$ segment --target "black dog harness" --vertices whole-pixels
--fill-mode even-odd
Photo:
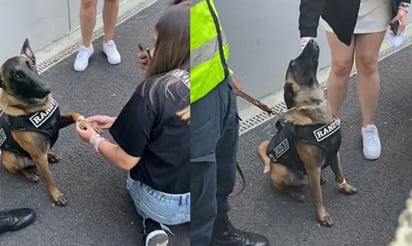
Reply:
[[[324,151],[326,158],[325,164],[322,168],[327,167],[335,158],[341,143],[340,119],[334,118],[329,124],[323,125],[297,126],[287,122],[284,124],[277,124],[276,126],[278,130],[276,134],[272,138],[267,148],[266,152],[269,158],[274,162],[282,164],[294,170],[297,170],[306,173],[303,163],[296,149],[295,144],[298,141],[315,145]]]
[[[50,149],[54,144],[58,138],[59,128],[59,121],[60,111],[57,102],[53,99],[48,109],[44,111],[37,112],[31,115],[19,116],[12,116],[5,114],[2,110],[0,113],[0,148],[14,153],[20,156],[26,157],[30,157],[29,153],[22,149],[16,141],[12,138],[11,131],[14,130],[36,132],[44,134],[48,136],[50,140]]]

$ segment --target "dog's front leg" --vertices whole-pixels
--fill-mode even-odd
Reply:
[[[40,133],[25,131],[12,131],[12,136],[20,146],[22,148],[29,154],[39,173],[42,180],[45,184],[48,191],[52,199],[56,205],[63,206],[67,204],[67,200],[64,196],[58,189],[49,168],[48,159],[48,153],[50,146],[48,138],[46,135]]]
[[[344,177],[342,169],[340,160],[340,156],[339,152],[338,152],[335,159],[331,164],[332,171],[334,172],[335,176],[335,180],[337,183],[339,188],[343,193],[348,194],[354,194],[358,191],[357,190],[355,187],[348,183]]]
[[[33,161],[36,166],[42,180],[45,184],[48,191],[51,197],[55,204],[60,206],[64,206],[67,204],[68,200],[58,189],[55,182],[53,177],[50,171],[48,162],[48,158],[47,154],[41,154],[39,155],[33,155],[32,158]]]
[[[325,162],[325,155],[323,151],[314,145],[298,142],[296,144],[296,148],[300,157],[304,164],[311,192],[314,205],[317,212],[317,215],[321,225],[328,226],[332,226],[334,223],[331,217],[324,207],[323,202],[323,198],[321,188],[321,169]]]
[[[315,208],[316,209],[318,218],[321,224],[321,225],[328,226],[332,226],[334,223],[331,217],[327,211],[326,210],[323,204],[323,198],[321,188],[320,180],[321,172],[321,168],[319,167],[315,167],[307,170],[307,175],[311,192]]]
[[[82,117],[79,113],[73,112],[72,113],[64,114],[60,115],[60,128],[63,128],[74,123],[78,120],[81,120],[82,118]]]

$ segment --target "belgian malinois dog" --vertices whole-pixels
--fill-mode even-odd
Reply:
[[[36,67],[36,59],[27,39],[26,39],[22,48],[20,55],[10,58],[3,63],[0,68],[0,107],[2,110],[0,118],[0,144],[2,152],[1,157],[2,163],[6,170],[12,173],[20,172],[29,180],[35,182],[41,178],[45,184],[53,202],[57,205],[63,206],[67,204],[67,199],[57,188],[55,182],[49,169],[49,163],[59,162],[60,158],[57,154],[49,151],[58,137],[59,129],[69,125],[84,118],[79,113],[72,113],[61,115],[59,109],[57,102],[53,99],[50,89],[38,74]]]
[[[304,197],[302,189],[305,184],[309,184],[318,219],[322,225],[331,227],[334,223],[331,217],[324,207],[321,189],[321,169],[330,166],[335,175],[335,179],[340,190],[346,194],[353,194],[358,191],[345,180],[340,163],[339,150],[341,142],[340,125],[340,120],[332,115],[326,99],[324,90],[319,84],[316,76],[319,56],[319,48],[315,41],[310,41],[297,58],[290,61],[286,75],[286,81],[284,85],[284,100],[287,107],[286,118],[276,123],[277,132],[271,141],[263,141],[258,147],[258,153],[264,164],[264,172],[270,172],[272,185],[280,191],[285,191],[298,201],[303,201]]]

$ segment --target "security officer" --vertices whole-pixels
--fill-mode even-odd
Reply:
[[[197,246],[218,245],[257,245],[262,246],[269,245],[268,239],[260,235],[235,229],[230,222],[228,218],[229,205],[228,196],[233,190],[235,184],[237,147],[239,126],[236,99],[233,86],[239,89],[237,83],[232,81],[231,77],[232,73],[228,66],[229,48],[226,38],[223,32],[213,0],[192,0],[190,21],[191,27],[190,45],[191,69],[190,73],[191,85],[191,201],[191,245]]]

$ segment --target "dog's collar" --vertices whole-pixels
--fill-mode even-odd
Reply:
[[[310,105],[298,105],[290,108],[285,111],[285,113],[288,113],[292,111],[297,109],[310,108],[316,107],[322,104],[327,102],[327,100],[325,99],[321,100],[317,100],[314,104]]]

